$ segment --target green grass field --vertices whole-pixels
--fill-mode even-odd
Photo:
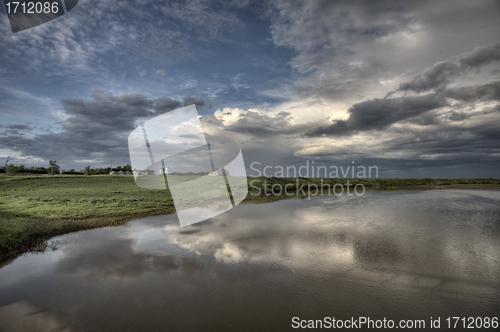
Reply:
[[[0,176],[0,258],[14,255],[39,245],[45,238],[73,231],[105,226],[117,225],[140,216],[165,214],[175,212],[169,190],[148,190],[137,187],[132,176],[10,176]]]
[[[142,189],[136,185],[132,176],[113,176],[105,175],[91,176],[51,175],[31,176],[24,175],[14,176],[0,174],[0,260],[37,248],[43,247],[44,240],[49,237],[74,231],[99,227],[118,225],[130,220],[146,216],[172,213],[176,211],[169,190],[158,190]],[[484,179],[354,179],[348,181],[352,184],[362,183],[368,188],[388,189],[405,187],[416,188],[451,188],[455,187],[480,188],[484,187],[498,189],[500,184],[500,180]],[[245,203],[263,203],[289,197],[264,197],[264,187],[267,183],[268,193],[274,184],[283,185],[289,184],[290,191],[294,191],[297,179],[259,177],[248,179],[249,186],[254,194],[261,190],[261,194],[257,196],[249,195]],[[311,184],[321,185],[321,179],[310,179],[298,178],[299,186]],[[322,183],[332,185],[336,183],[346,184],[348,179],[325,179]]]

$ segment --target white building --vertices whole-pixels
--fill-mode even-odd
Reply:
[[[222,168],[216,169],[213,168],[209,173],[208,176],[223,176],[225,172],[226,177],[230,175],[228,171],[224,169],[224,172]]]
[[[168,167],[164,167],[166,168],[160,168],[158,172],[159,172],[159,175],[169,175],[167,174],[171,173],[171,169]]]

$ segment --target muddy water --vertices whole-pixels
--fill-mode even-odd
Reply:
[[[500,191],[435,190],[428,191],[367,192],[364,196],[322,197],[288,200],[265,204],[240,205],[224,214],[195,225],[181,228],[175,215],[133,221],[122,227],[98,229],[70,234],[53,239],[57,249],[38,254],[28,254],[4,265],[0,270],[0,331],[56,330],[69,331],[271,331],[292,330],[292,317],[306,320],[327,318],[348,319],[362,316],[377,319],[422,319],[430,330],[430,319],[440,317],[443,329],[446,317],[500,317]]]

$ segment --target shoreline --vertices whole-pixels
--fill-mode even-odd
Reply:
[[[0,256],[0,265],[11,259],[14,259],[25,254],[32,253],[43,252],[48,248],[47,241],[55,237],[76,232],[100,228],[112,227],[125,225],[128,222],[137,219],[141,219],[147,217],[172,214],[176,213],[174,207],[170,207],[162,211],[155,211],[148,213],[126,215],[114,216],[104,216],[77,220],[69,219],[66,221],[74,223],[72,227],[51,231],[29,239],[24,243],[6,254]]]
[[[147,190],[137,187],[132,177],[97,176],[85,177],[50,176],[28,177],[0,177],[0,228],[0,263],[30,252],[43,252],[47,247],[46,241],[56,236],[89,229],[124,225],[129,221],[146,217],[171,214],[176,213],[169,190]],[[486,179],[353,179],[285,178],[249,178],[249,192],[242,204],[264,204],[286,199],[308,197],[303,195],[254,195],[250,189],[251,180],[259,180],[261,189],[275,185],[289,185],[295,190],[296,184],[305,186],[305,193],[311,196],[316,196],[321,194],[310,194],[307,184],[341,184],[343,188],[362,184],[369,190],[393,191],[406,190],[466,189],[487,190],[500,190],[500,180]]]

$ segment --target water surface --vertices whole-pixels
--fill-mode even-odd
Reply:
[[[199,330],[230,331],[291,330],[292,317],[307,319],[366,317],[374,319],[429,319],[433,317],[493,317],[500,312],[500,191],[435,190],[428,191],[367,192],[364,196],[327,196],[288,200],[265,204],[245,204],[204,222],[181,228],[175,215],[147,218],[130,222],[126,226],[91,230],[56,237],[57,250],[22,256],[4,265],[0,270],[0,331],[54,330],[71,331],[194,331]]]

